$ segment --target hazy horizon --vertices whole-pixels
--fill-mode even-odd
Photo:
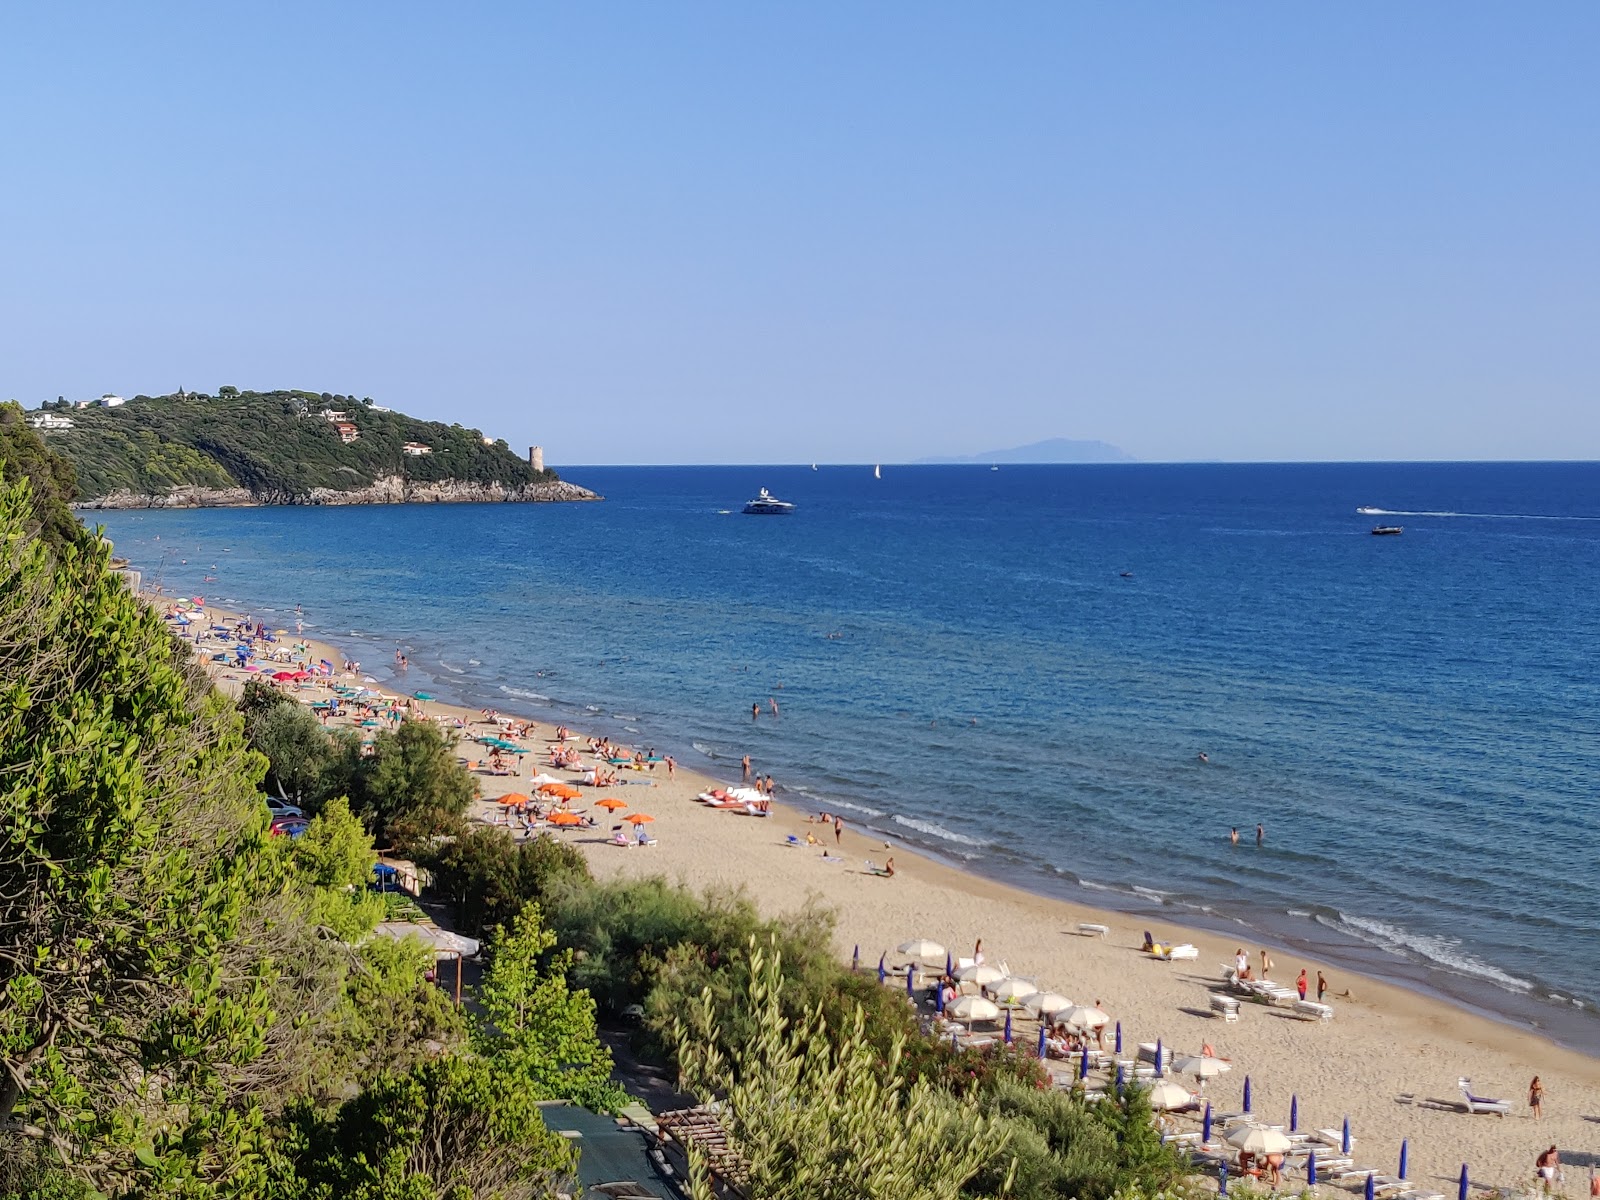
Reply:
[[[737,8],[282,6],[270,10],[14,9],[0,16],[9,182],[0,211],[12,233],[0,295],[1,395],[24,402],[234,386],[356,393],[420,417],[475,425],[517,447],[541,443],[551,464],[911,460],[1057,437],[1110,442],[1141,461],[1563,461],[1600,459],[1600,161],[1591,59],[1600,7],[1560,1],[1528,10],[1420,6],[1292,10],[1211,5],[1158,11],[1044,4],[979,14],[953,6]]]

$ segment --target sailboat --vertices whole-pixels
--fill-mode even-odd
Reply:
[[[818,470],[818,465],[815,463],[811,464],[811,468],[814,472]]]
[[[873,472],[875,479],[881,479],[881,465],[875,464]]]

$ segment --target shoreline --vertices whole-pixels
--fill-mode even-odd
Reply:
[[[1281,960],[1276,976],[1290,984],[1299,965],[1331,975],[1336,1016],[1330,1024],[1308,1024],[1247,1003],[1237,1025],[1224,1025],[1205,1010],[1223,963],[1230,961],[1239,936],[1043,895],[957,867],[910,847],[895,846],[896,878],[887,881],[864,873],[861,860],[883,858],[883,840],[850,828],[841,841],[843,862],[829,865],[783,839],[820,831],[786,798],[763,820],[710,809],[691,800],[698,791],[725,783],[697,765],[680,767],[670,784],[657,773],[633,786],[606,789],[636,810],[648,804],[659,847],[621,849],[593,831],[559,835],[582,849],[596,877],[663,875],[694,888],[741,887],[766,915],[792,914],[817,901],[836,912],[835,950],[847,961],[857,944],[865,967],[906,937],[931,936],[960,954],[980,936],[990,956],[1085,1003],[1101,999],[1135,1042],[1163,1037],[1169,1047],[1193,1051],[1204,1040],[1238,1060],[1242,1070],[1213,1081],[1206,1091],[1220,1111],[1235,1105],[1244,1073],[1251,1075],[1259,1112],[1281,1121],[1293,1094],[1311,1127],[1336,1125],[1348,1114],[1362,1144],[1357,1159],[1383,1170],[1409,1135],[1415,1179],[1437,1168],[1430,1186],[1444,1192],[1465,1158],[1475,1175],[1511,1185],[1527,1177],[1547,1132],[1566,1148],[1587,1144],[1586,1113],[1600,1113],[1600,1061],[1562,1048],[1543,1035],[1395,983],[1352,972],[1289,948],[1267,945]],[[1508,1121],[1425,1108],[1428,1098],[1452,1099],[1457,1075],[1472,1076],[1476,1092],[1511,1099],[1516,1116]],[[1194,963],[1160,963],[1137,950],[1146,925],[1161,941],[1189,940],[1202,951]],[[1544,1076],[1551,1097],[1543,1130],[1527,1125],[1519,1095],[1534,1072]],[[530,763],[516,776],[483,776],[474,816],[492,822],[495,796],[518,789],[518,779],[541,769]],[[534,727],[525,744],[539,748],[554,721],[501,708]],[[427,713],[478,721],[477,710],[430,700]],[[308,636],[319,656],[345,661],[338,644]],[[1078,936],[1080,921],[1110,926],[1106,939]],[[1254,960],[1261,945],[1254,940],[1245,946]]]

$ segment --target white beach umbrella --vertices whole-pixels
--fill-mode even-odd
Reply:
[[[1059,1019],[1070,1026],[1082,1029],[1096,1029],[1108,1023],[1109,1019],[1108,1015],[1099,1009],[1078,1005],[1072,1007],[1061,1013]]]
[[[991,998],[1003,1003],[1008,1002],[1017,1003],[1027,997],[1038,993],[1037,985],[1034,981],[1013,977],[1008,977],[997,982],[988,988]]]
[[[1051,1016],[1071,1008],[1073,1001],[1055,992],[1038,992],[1023,998],[1022,1005],[1037,1016]]]
[[[996,1004],[980,996],[963,996],[948,1006],[945,1011],[955,1019],[969,1021],[994,1020],[1000,1016],[1000,1009]]]
[[[1186,1056],[1175,1060],[1171,1068],[1180,1075],[1190,1075],[1202,1079],[1215,1077],[1232,1069],[1231,1063],[1211,1056]]]
[[[1188,1089],[1173,1081],[1164,1079],[1155,1084],[1150,1090],[1148,1098],[1152,1108],[1159,1110],[1168,1110],[1185,1107],[1195,1102],[1195,1097]]]
[[[997,982],[1006,978],[1006,973],[997,967],[986,964],[977,964],[959,969],[956,973],[956,978],[961,981],[984,985]]]
[[[1237,1127],[1227,1133],[1224,1140],[1239,1150],[1255,1155],[1278,1154],[1285,1153],[1292,1147],[1289,1139],[1279,1131],[1262,1125],[1246,1124]]]
[[[532,785],[537,786],[562,783],[566,781],[542,772],[529,781]]]
[[[897,948],[897,953],[911,959],[926,961],[943,959],[947,953],[946,949],[943,945],[927,939],[917,939],[900,944]]]

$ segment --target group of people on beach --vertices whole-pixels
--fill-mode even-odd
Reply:
[[[1237,947],[1235,955],[1235,977],[1243,982],[1257,977],[1253,975],[1250,956],[1243,947]],[[1260,972],[1259,980],[1268,980],[1275,964],[1269,953],[1264,947],[1259,950]],[[1309,989],[1308,968],[1301,967],[1295,986],[1301,1000],[1307,999]],[[1317,1002],[1322,1003],[1330,985],[1320,969],[1316,974],[1316,988]]]

